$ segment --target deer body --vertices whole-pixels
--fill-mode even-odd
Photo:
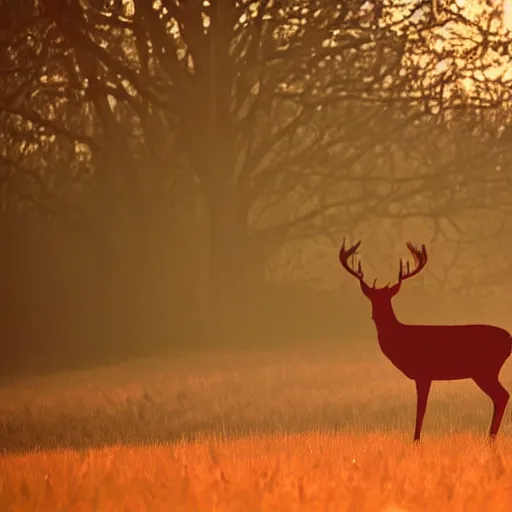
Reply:
[[[414,440],[419,441],[431,383],[435,380],[457,380],[471,378],[492,400],[494,409],[489,433],[492,439],[496,436],[510,395],[498,380],[501,368],[512,352],[512,338],[506,330],[488,325],[409,325],[401,323],[396,317],[392,305],[392,298],[399,292],[402,281],[418,273],[427,263],[427,254],[424,245],[421,251],[410,244],[408,246],[416,261],[416,268],[411,272],[408,264],[406,274],[400,261],[399,283],[391,287],[379,288],[368,286],[364,280],[360,263],[357,272],[348,265],[348,258],[356,253],[359,243],[345,251],[344,244],[340,251],[340,261],[345,269],[359,279],[363,294],[372,302],[372,318],[376,326],[379,345],[383,353],[393,365],[416,384],[417,398],[416,423]]]
[[[456,380],[472,378],[485,370],[495,369],[498,373],[511,353],[512,340],[508,332],[501,328],[485,325],[459,325],[447,326],[425,325],[408,325],[397,322],[393,330],[377,326],[378,342],[383,353],[392,363],[410,379],[425,378],[432,380]],[[489,359],[489,347],[487,340],[493,345],[492,356]],[[405,339],[405,343],[399,342]]]

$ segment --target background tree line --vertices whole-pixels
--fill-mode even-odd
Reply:
[[[323,337],[345,341],[372,336],[367,309],[337,266],[336,255],[341,236],[365,238],[365,268],[392,281],[406,239],[427,243],[432,254],[428,272],[404,290],[401,311],[409,320],[468,321],[477,310],[482,321],[498,318],[509,310],[510,257],[510,35],[499,7],[482,2],[365,1],[191,0],[3,0],[0,4],[0,224],[2,359],[5,370],[66,365],[164,349],[290,341]]]

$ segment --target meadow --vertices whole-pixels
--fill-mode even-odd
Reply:
[[[485,440],[492,410],[489,399],[470,381],[433,384],[421,445],[411,443],[415,410],[415,385],[395,370],[376,349],[355,354],[321,345],[288,351],[251,351],[132,361],[114,366],[7,381],[0,386],[0,511],[271,511],[312,510],[396,512],[512,510],[512,420],[509,406],[495,446]],[[502,382],[512,392],[512,366],[509,361],[502,372]]]

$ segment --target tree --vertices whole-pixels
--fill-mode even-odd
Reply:
[[[149,234],[159,218],[164,225],[167,195],[164,184],[180,173],[180,183],[196,183],[207,212],[209,240],[208,247],[211,305],[222,325],[244,315],[251,275],[260,274],[265,259],[289,237],[309,237],[322,230],[351,229],[370,214],[382,215],[392,202],[413,201],[419,189],[439,191],[440,183],[423,176],[419,179],[403,166],[397,176],[392,155],[408,154],[400,140],[404,131],[426,116],[437,115],[472,103],[485,108],[500,103],[505,86],[466,95],[460,81],[484,72],[488,51],[501,48],[502,35],[491,22],[486,33],[464,10],[437,9],[437,17],[420,2],[367,2],[359,0],[333,5],[318,1],[199,1],[111,2],[48,0],[34,3],[35,23],[43,35],[29,62],[39,62],[27,83],[27,93],[1,101],[4,113],[73,143],[74,151],[92,172],[94,193],[86,214],[91,233],[105,232],[114,204],[119,205],[114,222],[103,237],[102,247],[116,234],[128,232],[116,246],[127,245],[135,275],[144,275],[152,242]],[[451,38],[454,24],[476,30],[475,43],[467,48],[440,45]],[[483,21],[496,20],[496,10],[482,16]],[[477,38],[486,35],[486,46]],[[41,85],[43,75],[49,83]]]

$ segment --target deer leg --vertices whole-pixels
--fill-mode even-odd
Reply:
[[[489,432],[489,436],[493,439],[495,438],[499,430],[503,415],[509,399],[509,393],[502,385],[499,381],[497,376],[493,375],[494,376],[478,376],[473,379],[479,388],[487,394],[492,401],[493,405],[493,413]]]
[[[417,398],[416,423],[415,425],[414,442],[419,442],[420,440],[423,421],[427,405],[428,397],[431,385],[431,380],[421,380],[419,379],[415,381],[416,386]]]

